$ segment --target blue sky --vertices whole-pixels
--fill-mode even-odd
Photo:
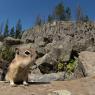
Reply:
[[[47,16],[52,13],[52,11],[55,6],[56,5],[60,2],[63,1],[65,7],[69,7],[68,6],[70,7],[72,12],[72,16],[73,18],[75,17],[76,7],[79,3],[80,4],[82,8],[84,13],[88,15],[92,20],[95,20],[95,0],[0,0],[0,23],[6,23],[4,22],[8,19],[9,20],[9,24],[10,26],[15,25],[17,21],[20,18],[21,19],[23,28],[26,29],[32,27],[35,21],[37,15],[40,15],[42,18],[47,19]]]

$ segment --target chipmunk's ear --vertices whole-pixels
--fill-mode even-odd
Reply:
[[[17,54],[19,54],[19,48],[15,48],[16,55]]]

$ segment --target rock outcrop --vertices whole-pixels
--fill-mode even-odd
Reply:
[[[80,53],[79,56],[79,65],[80,63],[82,68],[83,66],[83,71],[85,76],[94,76],[95,74],[95,52],[84,51]]]
[[[4,40],[4,44],[9,45],[18,45],[23,43],[24,42],[19,39],[17,39],[10,37],[6,37]]]
[[[74,58],[79,56],[79,60],[83,65],[83,63],[80,58],[80,54],[79,53],[83,51],[89,51],[94,52],[95,50],[95,23],[93,22],[79,23],[67,21],[58,21],[56,22],[44,24],[43,26],[36,26],[31,29],[28,30],[24,32],[21,39],[16,39],[9,37],[5,38],[4,40],[4,44],[10,45],[12,46],[13,44],[13,48],[15,47],[30,48],[32,47],[36,49],[37,55],[38,55],[36,61],[37,68],[34,69],[33,72],[37,73],[41,74],[39,73],[45,74],[54,73],[58,72],[58,65],[60,62],[61,59],[61,65],[64,66],[62,71],[64,72],[65,70],[65,74],[67,71],[68,73],[67,68],[66,68],[70,61],[71,60],[77,60]],[[79,62],[77,62],[77,65],[76,69],[72,70],[73,72],[72,76],[70,77],[74,77],[75,80],[76,76],[78,78],[80,78],[87,75],[84,72],[83,66],[85,69],[85,66],[80,64],[78,64]]]
[[[54,48],[59,48],[59,46],[63,47],[64,51],[63,49],[64,52],[61,52],[65,54],[64,60],[65,62],[65,56],[66,58],[66,62],[69,58],[70,53],[73,49],[73,51],[79,52],[78,53],[82,51],[95,51],[95,23],[91,22],[84,23],[68,22],[69,21],[65,22],[63,21],[61,22],[54,22],[51,24],[49,23],[42,26],[37,26],[24,32],[22,36],[22,39],[25,43],[30,43],[35,44],[38,49],[38,52],[44,56],[45,54],[46,53],[50,51],[51,53],[53,47]],[[47,52],[43,51],[42,52],[42,48],[44,50],[44,47]],[[27,41],[28,39],[28,42]]]
[[[35,47],[37,49],[38,57],[36,61],[36,63],[41,70],[42,66],[44,68],[48,70],[45,72],[43,72],[43,70],[40,72],[47,73],[56,72],[53,69],[55,69],[54,65],[58,64],[58,61],[61,59],[64,64],[68,64],[69,60],[74,59],[74,57],[78,57],[80,52],[85,51],[90,51],[94,52],[95,50],[95,23],[93,22],[78,23],[74,22],[67,21],[62,21],[58,22],[58,21],[56,22],[45,24],[42,26],[36,26],[31,29],[30,29],[23,33],[22,38],[22,40],[26,43],[31,43],[30,47]],[[78,64],[78,68],[75,71],[75,75],[77,75],[76,72],[78,73],[80,72],[82,73],[78,75],[86,76],[84,75],[86,74],[81,74],[83,73],[82,68],[80,64]],[[50,68],[45,68],[45,67],[49,67]],[[52,72],[51,70],[52,69]],[[50,72],[47,72],[48,71]]]

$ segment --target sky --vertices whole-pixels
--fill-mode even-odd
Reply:
[[[8,18],[9,25],[10,27],[15,26],[18,19],[21,19],[23,29],[27,29],[33,26],[35,22],[36,17],[39,15],[44,19],[46,20],[49,14],[51,14],[54,8],[58,3],[63,2],[64,6],[66,7],[70,7],[72,12],[72,17],[73,19],[71,20],[74,20],[75,16],[76,10],[77,5],[80,5],[84,13],[88,15],[92,20],[95,20],[95,0],[0,0],[0,24],[2,23],[4,24]]]

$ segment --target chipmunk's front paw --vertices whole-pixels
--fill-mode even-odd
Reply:
[[[12,81],[10,81],[10,86],[14,87],[18,86]]]
[[[29,84],[25,81],[23,81],[23,84],[24,86],[28,86]]]

